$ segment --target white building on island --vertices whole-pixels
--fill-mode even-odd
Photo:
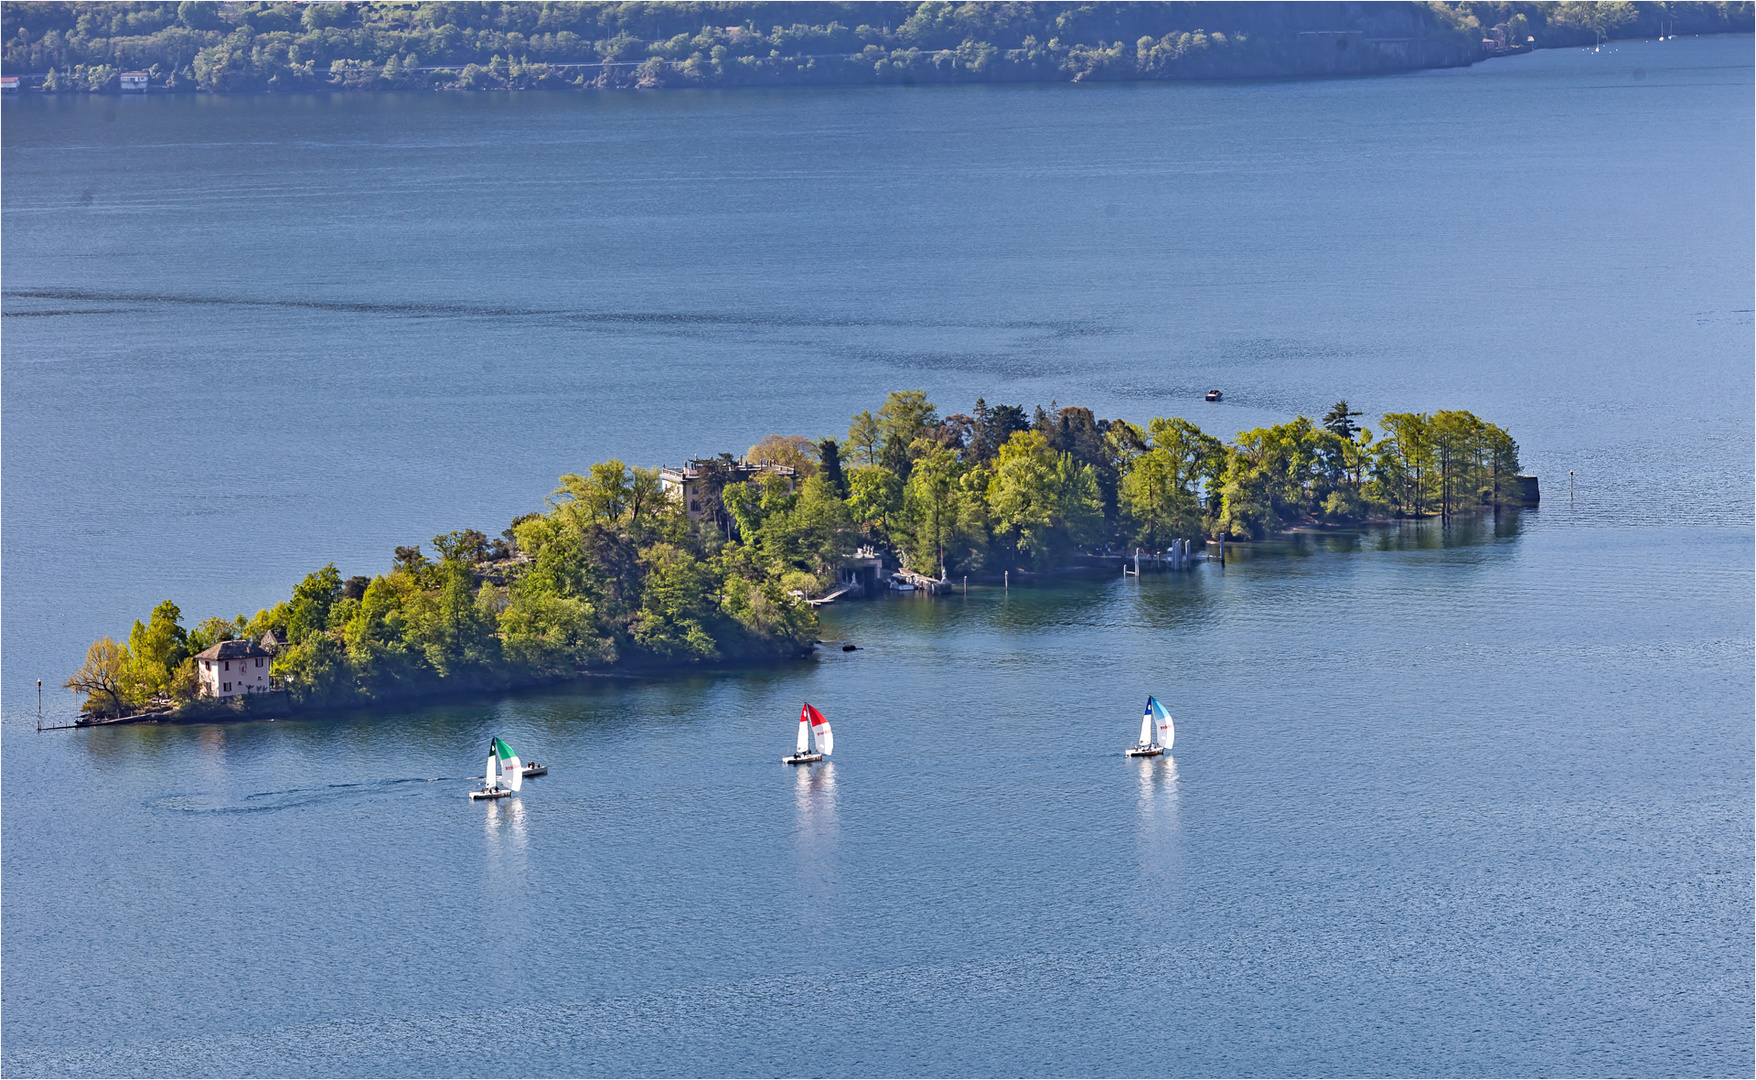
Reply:
[[[203,696],[220,699],[269,691],[272,654],[251,640],[234,640],[221,642],[199,653],[195,658]]]

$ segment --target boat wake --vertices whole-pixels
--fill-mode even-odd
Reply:
[[[272,812],[357,796],[364,796],[405,785],[421,785],[470,779],[465,777],[436,777],[432,778],[406,778],[367,782],[346,783],[246,794],[240,799],[225,793],[203,792],[166,794],[147,801],[150,808],[190,813],[212,813],[216,814]]]

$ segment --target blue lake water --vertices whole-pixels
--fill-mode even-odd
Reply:
[[[1454,71],[1323,82],[585,94],[26,98],[3,102],[3,658],[0,662],[0,1069],[15,1075],[1288,1075],[1750,1075],[1753,1061],[1753,597],[1752,39],[1730,37],[1539,53]],[[892,389],[920,386],[946,411],[988,401],[1090,404],[1101,416],[1186,415],[1220,436],[1348,399],[1369,412],[1467,408],[1512,430],[1545,491],[1541,509],[1445,530],[1428,524],[1247,550],[1222,570],[830,607],[823,636],[863,646],[804,664],[275,723],[40,733],[35,721],[72,718],[62,680],[90,642],[175,597],[189,620],[262,608],[331,558],[346,575],[386,569],[391,547],[470,525],[495,534],[570,471],[610,455],[649,464],[748,446],[765,433],[833,434]],[[491,734],[555,767],[497,807],[463,798]],[[782,767],[801,698],[836,723],[834,764]],[[1175,760],[1124,761],[1147,692],[1177,716]]]

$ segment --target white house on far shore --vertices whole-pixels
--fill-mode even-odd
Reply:
[[[273,655],[251,640],[222,641],[195,656],[203,696],[222,699],[247,694],[268,692],[270,688],[269,672]]]
[[[123,72],[119,77],[120,88],[121,92],[127,93],[131,92],[140,93],[148,92],[150,79],[149,73],[137,71]]]

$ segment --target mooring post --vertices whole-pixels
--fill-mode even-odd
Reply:
[[[1569,488],[1570,504],[1573,500],[1574,492],[1574,470],[1569,470]]]
[[[39,678],[36,682],[38,700],[37,731],[42,730],[42,682]]]
[[[968,579],[966,574],[963,578],[963,595],[967,598],[967,587]]]
[[[1009,592],[1009,569],[1003,572],[1004,576],[1003,581],[1003,587],[1005,591]]]

